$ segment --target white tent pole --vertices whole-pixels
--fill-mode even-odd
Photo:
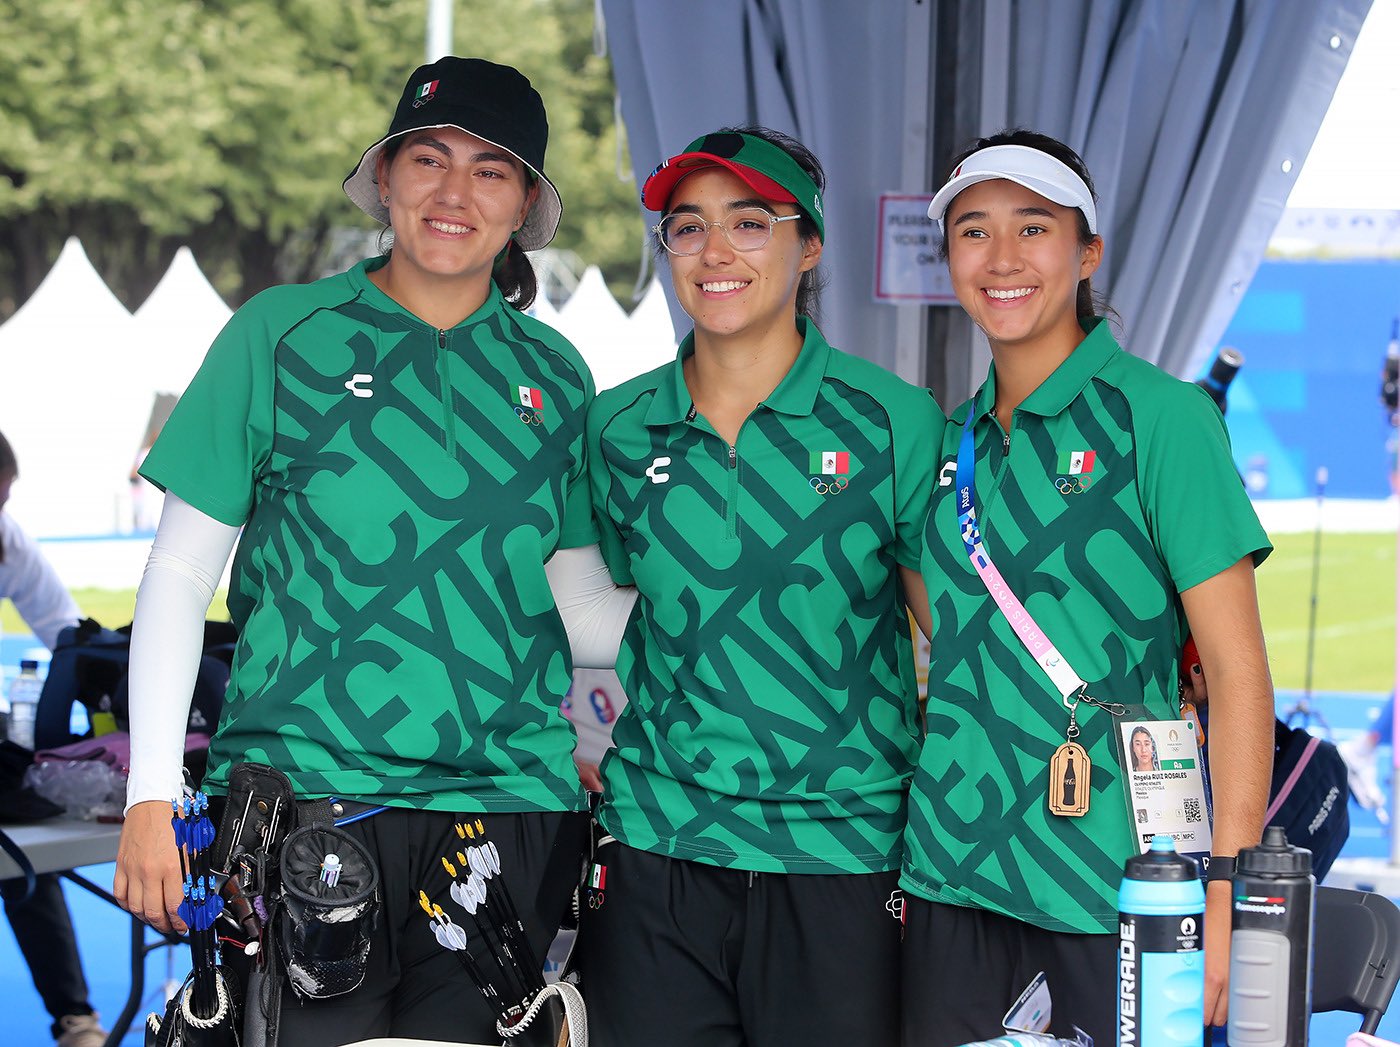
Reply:
[[[981,137],[1003,129],[1008,122],[1010,105],[1011,31],[1013,16],[1011,0],[986,0],[982,6],[981,37],[982,42],[978,108],[979,120],[976,135]],[[984,332],[974,324],[968,324],[967,354],[969,361],[969,387],[964,390],[950,390],[949,402],[954,405],[977,389],[990,364],[991,356]]]
[[[1013,17],[1010,0],[984,0],[982,17],[982,57],[980,73],[979,125],[978,136],[990,134],[1005,127],[1009,114],[1009,71],[1011,67],[1011,28]]]
[[[428,0],[427,7],[426,46],[426,63],[432,63],[452,52],[453,0]]]
[[[1391,749],[1391,776],[1384,795],[1390,810],[1390,841],[1389,860],[1392,867],[1400,866],[1400,816],[1400,810],[1395,802],[1400,774],[1400,727],[1395,723],[1394,714],[1400,698],[1400,527],[1398,527],[1396,549],[1396,581],[1395,673],[1389,698],[1392,708],[1391,738],[1379,740],[1380,744],[1390,743]],[[1391,338],[1388,343],[1383,373],[1388,382],[1393,375],[1400,375],[1400,316],[1392,322]],[[1391,483],[1391,497],[1400,496],[1400,462],[1392,466]],[[1388,419],[1392,429],[1400,425],[1400,412],[1391,411]],[[1400,439],[1399,432],[1391,439]]]
[[[905,192],[928,192],[931,178],[932,100],[930,85],[933,44],[933,4],[917,3],[906,6],[905,49],[904,129],[899,188]],[[896,306],[896,326],[895,370],[904,379],[920,386],[927,384],[927,364],[928,320],[926,307],[914,304]]]

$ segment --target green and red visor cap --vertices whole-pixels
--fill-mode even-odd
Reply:
[[[648,210],[659,212],[666,210],[676,184],[702,167],[722,167],[732,172],[765,200],[795,204],[815,225],[820,239],[824,242],[824,218],[821,192],[806,171],[783,149],[759,137],[738,132],[719,132],[703,136],[690,143],[681,153],[662,162],[645,181],[641,196],[643,204]]]

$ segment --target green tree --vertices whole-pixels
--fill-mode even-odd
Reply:
[[[344,198],[339,185],[365,148],[383,133],[407,73],[422,60],[425,0],[46,0],[45,4],[0,0],[0,80],[9,88],[0,103],[0,319],[14,311],[44,278],[67,235],[78,235],[104,278],[129,308],[143,301],[180,245],[188,244],[219,290],[235,306],[270,284],[318,276],[332,230],[373,226]],[[610,66],[591,53],[592,0],[457,0],[454,32],[455,51],[515,64],[536,82],[550,111],[552,137],[546,165],[565,199],[565,218],[557,244],[601,265],[617,289],[630,288],[641,236],[634,189],[614,176],[616,147]]]

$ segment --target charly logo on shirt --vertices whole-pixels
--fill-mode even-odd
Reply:
[[[373,374],[356,373],[344,383],[344,387],[354,396],[358,398],[368,398],[373,396],[373,391],[370,387],[373,379]]]
[[[1055,486],[1059,492],[1066,495],[1082,493],[1090,488],[1095,479],[1094,473],[1099,463],[1095,450],[1076,450],[1065,452],[1059,452],[1057,456]]]
[[[809,483],[813,490],[820,495],[836,495],[844,491],[849,485],[850,461],[849,452],[842,450],[831,450],[827,451],[810,451],[808,473],[815,474],[810,477]]]
[[[654,458],[650,465],[645,470],[645,474],[653,484],[663,484],[669,482],[670,474],[664,470],[672,464],[671,456],[659,456]]]
[[[516,415],[525,424],[542,425],[543,397],[542,390],[525,384],[518,384],[508,388],[508,397],[512,401]]]

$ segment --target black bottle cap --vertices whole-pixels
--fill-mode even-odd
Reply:
[[[1237,858],[1236,874],[1295,875],[1306,875],[1312,872],[1312,856],[1309,850],[1288,844],[1283,827],[1274,825],[1265,829],[1262,842],[1257,847],[1241,849]]]
[[[1151,848],[1146,852],[1129,858],[1125,864],[1125,876],[1130,879],[1157,882],[1178,882],[1199,879],[1200,873],[1196,862],[1177,854],[1172,836],[1160,834],[1153,837]]]

